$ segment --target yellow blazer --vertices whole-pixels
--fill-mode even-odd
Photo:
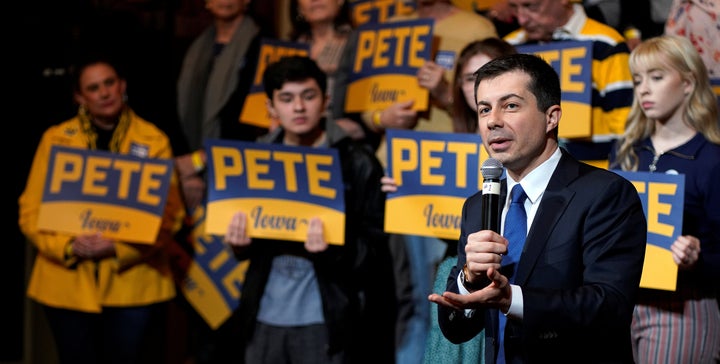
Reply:
[[[120,307],[145,305],[169,300],[176,295],[167,249],[180,225],[184,211],[175,175],[171,185],[161,229],[155,244],[135,244],[116,241],[116,256],[98,261],[66,259],[65,248],[74,239],[73,235],[38,230],[37,225],[39,208],[41,201],[51,147],[57,145],[88,149],[88,136],[82,131],[80,118],[76,117],[49,128],[44,133],[35,154],[25,189],[19,199],[19,226],[29,242],[38,248],[27,292],[29,297],[44,305],[87,312],[101,312],[103,305]],[[147,158],[172,158],[173,154],[167,135],[150,122],[146,121],[129,111],[130,123],[119,147],[121,153],[130,155],[131,145],[147,151]]]

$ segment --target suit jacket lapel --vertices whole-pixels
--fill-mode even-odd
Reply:
[[[566,188],[568,184],[578,177],[578,162],[571,157],[564,151],[560,161],[549,182],[528,234],[518,266],[515,279],[515,284],[522,285],[526,283],[528,277],[534,268],[541,253],[545,248],[551,234],[560,218],[564,214],[569,203],[574,195],[574,191]]]

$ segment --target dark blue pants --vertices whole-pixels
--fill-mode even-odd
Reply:
[[[86,364],[103,363],[122,364],[155,362],[164,352],[164,343],[166,303],[145,306],[129,307],[104,307],[102,312],[97,314],[43,306],[49,325],[54,337],[60,364]]]

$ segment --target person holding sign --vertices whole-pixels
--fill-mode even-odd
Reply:
[[[252,84],[259,52],[260,40],[264,34],[262,29],[248,13],[250,4],[250,0],[205,0],[206,7],[213,16],[213,23],[204,30],[193,42],[185,53],[177,83],[177,107],[182,136],[179,141],[174,139],[176,155],[175,163],[180,176],[183,195],[187,208],[191,211],[202,203],[204,198],[205,182],[203,177],[206,161],[202,146],[205,138],[221,138],[251,141],[265,133],[267,129],[239,122],[240,113],[246,96]]]
[[[38,228],[38,220],[47,176],[52,162],[49,158],[52,147],[63,146],[86,150],[101,150],[143,158],[172,159],[169,137],[153,124],[136,115],[126,103],[126,82],[111,62],[101,57],[91,57],[76,68],[74,99],[80,105],[77,116],[45,131],[36,151],[24,191],[19,199],[19,227],[37,251],[27,291],[28,296],[42,305],[55,340],[60,363],[138,363],[146,360],[158,361],[162,346],[150,348],[146,346],[164,344],[153,327],[164,331],[165,304],[176,295],[166,247],[170,244],[183,213],[182,202],[174,178],[170,187],[159,233],[153,243],[130,242],[111,239],[98,232],[75,235]],[[98,194],[105,189],[100,180],[83,181],[83,186]],[[156,353],[149,359],[141,355],[148,349]],[[129,181],[113,181],[117,185]]]
[[[452,131],[452,110],[453,105],[452,84],[452,71],[455,65],[455,60],[460,50],[470,42],[498,36],[493,23],[487,18],[481,15],[467,12],[444,0],[417,1],[416,13],[405,16],[399,16],[390,20],[417,19],[434,19],[433,35],[437,40],[438,44],[434,60],[427,60],[418,71],[417,78],[420,85],[430,91],[431,106],[427,114],[421,113],[413,115],[415,124],[405,124],[400,120],[405,120],[411,104],[400,102],[384,110],[377,110],[372,113],[369,125],[375,132],[382,133],[385,128],[402,128],[429,131],[439,131],[448,132]]]
[[[430,109],[420,113],[415,106],[420,100],[409,99],[396,101],[386,108],[380,109],[376,107],[366,109],[359,113],[346,113],[344,108],[348,83],[347,77],[351,72],[358,53],[357,31],[349,40],[341,64],[335,90],[333,94],[336,99],[333,103],[333,115],[337,118],[349,117],[358,121],[365,130],[366,141],[378,149],[378,156],[382,163],[386,162],[385,147],[382,140],[385,128],[409,129],[448,132],[452,131],[452,123],[450,109],[453,103],[451,92],[451,83],[452,71],[457,53],[468,43],[490,37],[497,37],[497,33],[492,21],[481,15],[458,8],[449,0],[416,0],[416,9],[412,14],[394,16],[387,22],[398,22],[422,19],[429,19],[433,20],[432,41],[420,46],[433,50],[434,59],[423,60],[423,64],[418,69],[415,76],[419,85],[430,92]],[[388,56],[381,51],[389,46],[380,42],[377,46],[374,57]],[[402,56],[408,59],[409,53]],[[387,38],[388,43],[393,41]]]
[[[378,31],[376,45],[371,55],[356,38],[350,38],[338,78],[338,89],[333,93],[337,100],[334,104],[334,117],[348,117],[359,121],[364,129],[367,143],[377,148],[377,155],[383,165],[387,165],[385,129],[401,129],[438,132],[453,132],[452,108],[454,103],[452,92],[452,72],[456,58],[461,49],[470,42],[498,36],[495,27],[491,20],[479,14],[459,8],[449,0],[414,0],[416,10],[409,14],[399,14],[388,19],[386,25],[421,20],[432,21],[432,36],[425,42],[420,38],[405,46],[401,46],[404,42],[384,36],[385,32]],[[412,84],[424,92],[422,97],[392,97],[387,106],[368,106],[358,113],[349,114],[338,107],[345,104],[348,89],[347,78],[351,71],[353,62],[363,55],[374,60],[386,57],[397,61],[397,54],[402,54],[402,58],[409,61],[415,58],[410,50],[415,48],[428,50],[428,55],[419,59],[417,67],[413,66]],[[437,239],[417,236],[392,236],[391,244],[405,244],[411,269],[422,281],[413,281],[417,288],[413,306],[414,313],[408,322],[408,329],[399,333],[398,363],[416,363],[422,358],[429,325],[429,311],[425,297],[430,290],[434,273],[428,266],[434,266],[442,256],[443,243]],[[409,83],[398,83],[397,94],[406,95],[411,88]],[[400,49],[397,53],[388,51],[392,42]],[[396,34],[404,34],[406,30],[398,30]],[[420,111],[422,104],[429,105]],[[404,247],[395,250],[401,252]]]
[[[562,139],[565,147],[574,157],[605,169],[612,144],[622,133],[632,100],[632,84],[627,62],[629,50],[622,35],[612,27],[588,17],[582,5],[571,0],[507,0],[520,26],[521,27],[503,38],[515,46],[573,40],[588,40],[593,42],[592,53],[591,85],[592,89],[591,104],[591,136]]]
[[[341,58],[350,34],[353,29],[351,19],[349,1],[341,0],[325,0],[321,1],[309,0],[290,0],[290,16],[293,26],[291,39],[298,42],[310,44],[310,56],[328,76],[328,91],[334,90],[334,85]],[[334,120],[351,136],[357,140],[365,139],[365,134],[362,128],[354,121],[344,118]],[[332,109],[333,95],[329,92],[330,102],[328,109],[328,115]]]
[[[384,170],[370,148],[351,139],[336,125],[323,117],[328,102],[325,73],[309,57],[289,56],[269,65],[263,74],[263,84],[268,97],[268,111],[281,122],[279,127],[258,142],[321,148],[336,148],[339,152],[345,200],[345,237],[342,245],[329,245],[325,239],[323,221],[316,217],[309,221],[308,235],[304,243],[293,241],[264,239],[248,236],[246,226],[252,223],[248,211],[239,211],[233,215],[224,238],[240,261],[250,259],[242,291],[238,314],[243,332],[238,342],[242,343],[245,361],[249,363],[283,362],[304,363],[394,363],[394,330],[396,310],[392,263],[383,227],[385,194],[381,191],[379,182]]]
[[[691,42],[684,37],[664,35],[648,39],[638,45],[630,55],[630,68],[633,74],[635,97],[625,133],[613,150],[610,167],[630,171],[645,171],[653,173],[681,174],[685,176],[684,202],[682,232],[670,247],[673,261],[678,265],[678,277],[675,291],[654,290],[641,288],[632,321],[632,340],[635,363],[717,363],[720,359],[720,312],[717,301],[720,278],[720,162],[720,128],[718,124],[718,110],[705,65]]]
[[[447,278],[446,291],[441,294],[431,294],[427,299],[437,304],[439,325],[446,338],[454,343],[463,343],[485,329],[485,363],[557,362],[562,363],[631,363],[630,326],[633,307],[640,281],[646,244],[646,223],[642,203],[634,186],[627,180],[612,172],[579,162],[558,144],[558,126],[562,115],[559,77],[552,67],[539,56],[528,54],[514,54],[490,60],[476,72],[475,90],[478,109],[478,128],[489,155],[504,165],[507,177],[501,180],[500,202],[497,213],[501,218],[501,231],[483,230],[482,191],[466,199],[462,210],[461,227],[457,261]]]

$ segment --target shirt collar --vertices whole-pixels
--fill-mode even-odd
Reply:
[[[573,4],[573,13],[567,23],[562,26],[557,28],[553,33],[553,39],[559,40],[568,39],[576,39],[580,33],[583,27],[587,21],[587,16],[581,4]]]
[[[507,173],[507,187],[508,194],[517,183],[521,184],[528,198],[532,204],[535,204],[543,194],[548,184],[550,179],[560,160],[562,154],[559,146],[552,155],[544,162],[527,175],[519,182],[514,181]]]

